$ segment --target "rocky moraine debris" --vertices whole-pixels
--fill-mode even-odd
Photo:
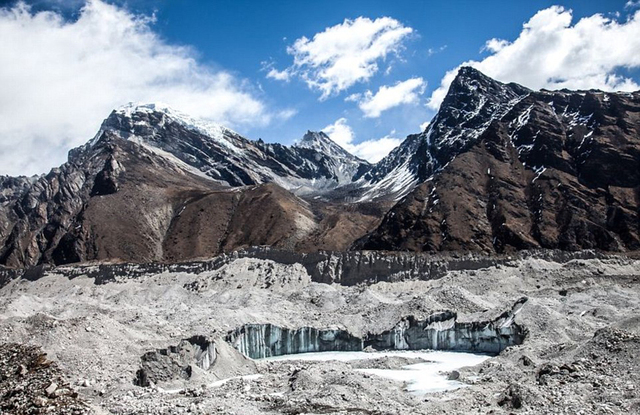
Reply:
[[[49,413],[78,415],[94,413],[79,397],[77,392],[68,384],[57,363],[50,361],[40,347],[11,343],[0,344],[0,414],[45,414]]]

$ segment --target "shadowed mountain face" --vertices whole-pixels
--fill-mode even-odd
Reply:
[[[60,264],[89,261],[177,261],[189,258],[210,257],[222,252],[253,245],[268,245],[292,250],[323,249],[345,250],[357,238],[375,227],[386,210],[370,203],[338,209],[330,203],[308,202],[272,182],[246,186],[230,187],[212,179],[174,156],[159,152],[157,148],[125,139],[107,130],[92,144],[71,152],[69,162],[39,179],[4,178],[4,198],[0,210],[0,263],[14,267],[46,263]]]
[[[68,162],[48,174],[32,178],[0,177],[0,264],[17,267],[46,263],[65,263],[87,261],[175,261],[208,256],[252,245],[266,245],[298,251],[362,249],[422,251],[463,250],[497,252],[540,247],[570,250],[593,248],[614,251],[637,250],[640,244],[638,207],[640,179],[640,93],[616,94],[593,91],[534,92],[515,84],[502,84],[470,68],[462,68],[435,118],[424,132],[409,137],[375,166],[348,153],[322,133],[309,132],[294,147],[249,140],[219,125],[204,123],[156,105],[122,107],[110,114],[92,141],[70,152]]]
[[[543,91],[529,93],[502,116],[491,120],[487,128],[440,172],[418,186],[405,198],[387,213],[380,227],[355,244],[358,248],[371,249],[425,251],[458,250],[504,251],[543,247],[567,250],[594,248],[610,251],[637,250],[640,246],[638,206],[640,179],[640,94],[613,94],[598,92]]]

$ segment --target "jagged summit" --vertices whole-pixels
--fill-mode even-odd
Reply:
[[[314,147],[317,145],[321,146],[326,145],[337,144],[331,140],[331,138],[327,134],[322,131],[314,131],[308,130],[305,134],[302,139],[294,144],[295,146],[308,148],[310,147]]]
[[[323,133],[311,133],[302,145],[289,147],[281,144],[250,140],[222,125],[190,117],[163,104],[132,104],[115,109],[103,123],[99,132],[88,146],[83,146],[80,152],[86,152],[101,139],[123,139],[143,147],[157,156],[228,186],[242,186],[273,182],[286,189],[299,194],[322,193],[351,182],[357,173],[367,169],[368,163],[353,156],[332,141]]]
[[[475,80],[486,83],[500,82],[486,75],[479,70],[471,66],[463,66],[460,67],[456,76],[455,80],[461,80],[465,79],[470,80]]]
[[[505,84],[495,80],[470,67],[462,67],[453,81],[443,102],[429,129],[422,134],[425,138],[432,138],[434,147],[439,154],[454,152],[464,147],[481,135],[491,122],[502,117],[516,104],[530,93],[530,90],[517,84]]]
[[[97,140],[103,131],[108,130],[116,132],[126,138],[142,134],[150,138],[154,137],[151,130],[156,131],[168,123],[174,123],[184,128],[202,135],[233,151],[239,151],[240,144],[233,138],[241,136],[234,131],[220,124],[206,120],[193,117],[174,109],[163,103],[137,103],[132,102],[115,109],[103,123],[100,130],[93,141]]]
[[[378,163],[363,177],[362,186],[366,189],[361,200],[370,200],[386,195],[398,200],[407,194],[418,184],[426,180],[449,162],[458,154],[473,145],[493,121],[501,118],[518,102],[530,93],[528,89],[516,84],[504,84],[486,76],[476,69],[462,66],[453,82],[438,112],[424,132],[410,136],[398,147]]]
[[[470,66],[462,66],[458,71],[452,83],[448,92],[451,92],[451,89],[456,90],[461,87],[466,88],[477,89],[479,86],[481,92],[490,92],[493,90],[499,89],[506,85],[520,90],[523,92],[530,91],[529,89],[521,85],[512,82],[506,83],[501,82],[487,75],[475,68]]]
[[[223,137],[225,133],[236,135],[240,134],[221,124],[199,118],[193,117],[183,112],[174,109],[163,103],[130,103],[114,110],[115,113],[131,118],[135,118],[138,114],[143,114],[162,113],[175,122],[179,123],[186,128],[192,129],[212,138],[216,138]]]
[[[361,163],[369,163],[353,155],[331,139],[327,134],[321,131],[317,132],[309,130],[300,141],[295,143],[293,147],[312,149],[328,156],[332,156],[340,158],[355,160]]]

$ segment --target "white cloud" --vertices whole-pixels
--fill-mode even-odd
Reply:
[[[625,22],[621,23],[599,14],[583,18],[572,26],[572,12],[556,5],[538,12],[526,23],[517,39],[512,42],[499,39],[491,39],[485,45],[485,49],[492,54],[481,61],[469,61],[462,64],[471,66],[496,79],[506,82],[516,82],[533,89],[545,88],[550,89],[588,89],[593,88],[611,91],[619,90],[628,91],[640,88],[633,80],[615,74],[618,68],[640,68],[640,11],[638,11]],[[441,86],[432,93],[429,103],[430,108],[437,109],[442,101],[450,84],[455,77],[458,67],[447,73],[441,81]]]
[[[282,121],[285,121],[297,115],[298,111],[296,109],[288,108],[290,109],[285,109],[280,111],[276,114],[277,118]]]
[[[423,79],[418,77],[399,82],[392,86],[381,86],[375,94],[370,91],[366,91],[364,96],[360,97],[356,95],[349,96],[346,100],[358,100],[359,107],[367,118],[376,118],[380,116],[382,112],[400,105],[416,103],[419,101],[419,96],[425,91],[426,83]]]
[[[628,1],[627,1],[625,5],[625,9],[640,8],[640,0],[634,0],[636,1],[630,0]]]
[[[427,57],[430,57],[445,50],[447,47],[447,45],[444,45],[438,48],[429,48],[427,51]]]
[[[419,126],[421,132],[424,132],[429,125],[430,125],[430,121],[427,121],[423,123]]]
[[[254,96],[246,82],[225,71],[212,69],[199,63],[191,49],[167,44],[151,28],[152,18],[134,15],[119,7],[96,0],[89,0],[81,10],[76,21],[67,21],[54,11],[34,13],[23,2],[10,8],[0,8],[0,146],[0,174],[27,174],[40,173],[63,162],[70,147],[84,143],[96,132],[101,122],[113,108],[131,101],[141,102],[160,101],[191,115],[235,126],[251,123],[266,124],[272,116],[261,101]]]
[[[333,141],[345,149],[351,152],[350,148],[355,137],[355,135],[351,127],[347,123],[347,118],[339,118],[336,122],[325,127],[322,131],[326,133]]]
[[[269,78],[281,81],[287,82],[290,80],[291,76],[291,72],[287,69],[280,71],[274,68],[271,68],[268,72],[266,76],[268,78]]]
[[[374,20],[359,16],[356,20],[345,19],[343,23],[327,28],[310,39],[303,37],[296,40],[286,51],[294,58],[293,65],[283,71],[271,70],[267,76],[276,79],[285,77],[284,72],[301,77],[310,88],[321,92],[321,99],[325,99],[350,87],[356,83],[368,80],[379,71],[378,62],[391,54],[396,54],[401,50],[403,41],[413,32],[412,28],[403,26],[399,21],[385,16]]]
[[[355,138],[355,134],[345,118],[340,118],[334,123],[327,126],[322,130],[335,142],[350,153],[368,161],[374,163],[379,161],[403,141],[400,139],[387,136],[378,139],[368,140],[355,144],[353,142]]]
[[[359,93],[355,93],[348,96],[344,99],[346,103],[347,102],[357,102],[361,100],[362,96],[363,95]]]
[[[492,53],[496,53],[508,46],[510,45],[510,42],[506,40],[502,39],[493,38],[487,41],[482,49],[482,51],[486,50]]]
[[[403,140],[398,138],[394,138],[390,136],[386,136],[378,139],[367,140],[359,143],[354,146],[353,154],[370,162],[375,163],[379,161],[391,152],[395,148],[402,143]]]

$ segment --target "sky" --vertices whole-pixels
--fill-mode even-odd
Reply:
[[[112,109],[131,102],[159,102],[196,117],[222,124],[251,139],[292,144],[308,130],[323,131],[348,151],[376,163],[408,135],[422,131],[435,114],[459,66],[468,64],[501,81],[519,83],[533,89],[591,89],[630,91],[640,88],[640,0],[522,1],[367,1],[133,0],[0,0],[0,174],[19,175],[42,174],[66,161],[67,151],[90,140]]]

